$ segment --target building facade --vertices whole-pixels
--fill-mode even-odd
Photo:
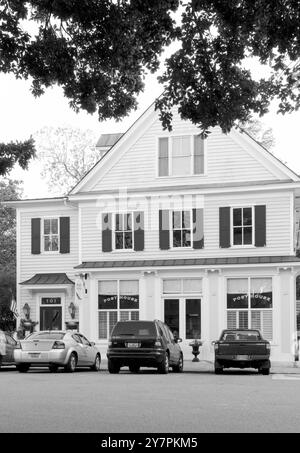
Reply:
[[[272,360],[291,363],[296,359],[297,318],[300,308],[300,292],[297,286],[300,262],[296,255],[298,231],[297,217],[300,189],[300,178],[244,132],[236,130],[224,135],[219,128],[214,128],[206,139],[202,139],[197,128],[174,113],[172,133],[163,130],[156,111],[152,105],[125,134],[117,136],[117,141],[73,190],[65,198],[28,200],[9,203],[17,209],[17,295],[18,311],[22,314],[25,303],[30,307],[30,318],[38,323],[36,329],[63,328],[71,321],[79,323],[79,330],[98,345],[101,351],[105,352],[111,328],[117,320],[162,319],[182,338],[185,357],[192,357],[189,344],[194,338],[203,340],[201,358],[207,360],[213,360],[212,340],[216,340],[224,328],[259,328],[272,345]]]

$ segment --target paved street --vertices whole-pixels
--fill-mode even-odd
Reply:
[[[136,376],[125,370],[118,375],[109,375],[106,369],[100,372],[80,371],[70,375],[61,371],[52,375],[46,370],[36,370],[23,375],[13,370],[2,370],[0,374],[0,398],[2,410],[0,416],[0,432],[140,432],[144,433],[163,432],[300,432],[300,375],[287,375],[281,374],[266,376],[244,371],[232,371],[220,376],[203,372],[189,370],[182,374],[159,375],[146,369]]]

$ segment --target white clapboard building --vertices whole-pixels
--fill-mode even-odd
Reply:
[[[23,308],[29,306],[31,319],[38,322],[36,329],[64,328],[71,318],[79,323],[79,330],[98,345],[101,351],[105,353],[111,328],[117,320],[160,319],[179,332],[186,358],[192,358],[190,343],[193,339],[202,339],[201,357],[210,361],[213,357],[212,340],[216,340],[224,328],[258,328],[272,344],[272,360],[292,363],[295,358],[295,339],[297,335],[297,317],[300,307],[300,292],[297,288],[297,277],[300,273],[300,261],[297,257],[298,217],[300,177],[241,130],[233,130],[227,135],[215,127],[204,141],[199,134],[199,129],[174,113],[173,132],[163,130],[153,104],[125,134],[104,135],[99,141],[100,160],[67,196],[59,198],[27,200],[9,203],[17,210],[17,295],[18,311],[23,317]]]

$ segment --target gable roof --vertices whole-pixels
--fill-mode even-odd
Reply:
[[[112,161],[114,156],[122,149],[128,149],[133,142],[133,138],[137,139],[143,133],[144,129],[149,127],[154,122],[157,117],[157,113],[155,109],[155,100],[141,115],[124,134],[103,134],[107,136],[102,140],[112,141],[116,139],[116,135],[120,135],[119,137],[107,152],[96,163],[76,185],[71,190],[68,195],[72,195],[82,191],[89,191],[88,183],[90,182],[97,172],[100,167],[109,165],[109,161]],[[273,165],[278,171],[283,173],[289,179],[293,181],[300,181],[300,177],[280,160],[271,153],[259,143],[247,132],[240,128],[238,129],[232,129],[229,135],[245,148],[249,151],[249,147],[263,166],[268,167],[268,163]]]

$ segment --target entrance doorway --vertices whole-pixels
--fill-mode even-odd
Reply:
[[[180,337],[184,340],[201,339],[201,298],[183,297],[178,298],[164,298],[164,321],[170,328],[174,334]]]
[[[62,307],[60,306],[56,307],[50,306],[41,306],[40,309],[40,330],[61,330],[62,328]]]

